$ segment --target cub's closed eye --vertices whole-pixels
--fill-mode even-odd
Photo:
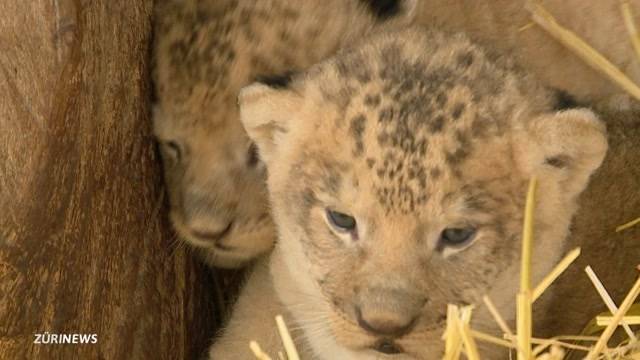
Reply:
[[[459,248],[464,246],[470,243],[475,237],[476,233],[476,229],[471,227],[465,228],[447,228],[443,230],[440,236],[439,242],[441,247],[448,247]]]
[[[354,217],[347,214],[342,213],[335,211],[327,209],[326,212],[329,223],[338,231],[343,232],[351,232],[355,230],[356,226],[356,221]]]
[[[170,157],[176,161],[179,161],[182,157],[183,153],[182,152],[181,146],[175,141],[164,141],[162,144],[166,152]]]

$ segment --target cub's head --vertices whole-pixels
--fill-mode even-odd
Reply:
[[[266,190],[264,186],[265,176],[264,164],[259,161],[256,147],[246,135],[238,121],[220,121],[215,124],[212,120],[217,115],[214,111],[202,114],[182,113],[167,113],[161,109],[154,109],[154,123],[164,167],[165,181],[170,199],[171,207],[170,217],[178,235],[196,248],[202,250],[202,254],[207,262],[220,267],[233,267],[244,263],[271,248],[275,234],[271,218],[268,212]],[[221,114],[218,116],[237,116],[237,114]],[[235,109],[234,105],[224,109]]]
[[[237,93],[250,75],[250,70],[238,52],[237,35],[230,23],[240,10],[238,1],[190,2],[172,1],[161,1],[156,8],[155,62],[153,74],[158,101],[153,114],[154,132],[158,141],[164,168],[165,182],[171,205],[170,216],[179,237],[198,249],[209,264],[222,267],[233,267],[241,265],[272,247],[275,236],[272,220],[268,213],[264,165],[258,161],[255,145],[250,141],[238,120]]]
[[[223,60],[216,58],[206,65],[188,66],[166,65],[167,59],[159,60],[159,66],[165,66],[175,72],[159,71],[159,75],[172,78],[158,81],[161,100],[153,109],[154,132],[158,141],[164,168],[165,182],[171,205],[170,217],[179,236],[200,251],[207,263],[221,267],[237,267],[272,248],[275,235],[273,223],[268,211],[266,190],[264,184],[266,175],[264,164],[259,161],[256,147],[247,136],[238,119],[235,89],[240,87],[231,83],[224,76],[197,81],[199,67],[213,67],[206,74],[224,74],[228,69]]]
[[[516,290],[523,208],[528,180],[538,177],[536,259],[534,278],[546,273],[562,254],[563,244],[579,193],[584,189],[592,172],[600,165],[607,148],[604,125],[588,109],[557,110],[555,95],[516,71],[512,65],[469,42],[464,36],[411,29],[376,36],[299,75],[283,90],[256,83],[240,91],[240,116],[247,132],[256,143],[268,169],[268,183],[279,240],[276,251],[292,281],[279,283],[278,269],[273,275],[281,297],[319,355],[334,346],[341,351],[375,357],[380,352],[415,358],[436,358],[440,352],[447,303],[477,304],[483,295],[512,300]],[[505,314],[512,311],[499,304]]]

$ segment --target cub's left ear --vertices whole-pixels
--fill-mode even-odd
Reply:
[[[282,86],[267,85],[263,83],[255,83],[241,89],[238,97],[238,101],[241,121],[250,138],[255,142],[259,150],[260,158],[268,165],[279,145],[290,128],[290,121],[299,110],[302,100],[300,96],[287,88]]]
[[[551,179],[557,182],[562,192],[570,198],[579,194],[585,189],[590,175],[600,166],[606,154],[608,148],[605,125],[593,112],[587,109],[572,109],[552,114],[544,114],[534,119],[518,132],[516,147],[516,157],[521,170],[530,176],[535,176],[539,179]]]

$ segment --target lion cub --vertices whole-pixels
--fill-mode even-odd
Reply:
[[[583,246],[582,259],[541,298],[534,308],[535,335],[576,332],[603,306],[581,273],[581,265],[591,263],[617,300],[636,278],[635,266],[640,258],[640,227],[616,234],[613,227],[640,215],[640,170],[638,166],[640,131],[636,115],[622,115],[605,122],[587,108],[564,109],[560,98],[504,58],[473,44],[463,35],[411,28],[374,36],[297,76],[280,88],[258,83],[242,89],[239,98],[241,120],[268,169],[268,188],[279,239],[272,254],[257,265],[241,295],[228,328],[211,348],[211,359],[252,359],[247,343],[255,339],[273,355],[281,348],[272,317],[280,312],[288,322],[304,359],[438,359],[442,356],[446,306],[450,303],[481,305],[481,296],[488,294],[512,324],[517,289],[523,208],[528,181],[536,176],[539,186],[536,215],[534,279],[540,280],[572,246]],[[483,307],[478,306],[473,327],[483,331],[498,332]],[[485,359],[509,358],[504,350],[491,347],[481,349]]]

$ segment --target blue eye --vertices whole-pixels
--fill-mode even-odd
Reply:
[[[476,229],[471,227],[466,228],[447,228],[441,232],[439,241],[441,245],[451,247],[461,247],[471,242],[475,236],[476,232]]]
[[[356,227],[356,221],[354,217],[347,214],[342,213],[335,211],[327,209],[326,211],[327,217],[331,225],[339,231],[344,232],[349,232],[353,231]]]

